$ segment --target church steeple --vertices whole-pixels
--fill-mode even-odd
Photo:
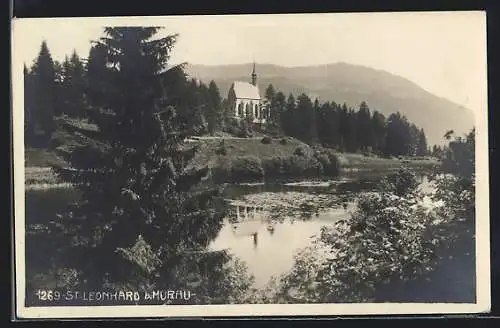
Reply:
[[[255,65],[255,60],[253,63],[253,70],[251,76],[252,81],[252,85],[256,86],[257,78],[256,70]]]

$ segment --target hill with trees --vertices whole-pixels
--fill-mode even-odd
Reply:
[[[291,93],[295,95],[305,93],[311,98],[319,98],[321,102],[332,101],[339,103],[345,103],[350,107],[357,108],[364,101],[372,108],[387,116],[395,112],[399,111],[411,121],[426,131],[429,144],[443,144],[443,136],[445,132],[452,129],[459,134],[467,133],[474,124],[474,117],[472,111],[446,99],[438,97],[426,91],[414,83],[402,77],[391,74],[385,71],[344,63],[335,63],[326,65],[298,67],[285,67],[267,64],[258,64],[258,84],[262,93],[269,84],[280,90],[286,95]],[[218,84],[222,96],[226,96],[232,81],[237,80],[248,80],[253,64],[242,64],[238,65],[221,65],[217,66],[191,65],[186,67],[188,73],[193,77],[207,83],[212,79]]]

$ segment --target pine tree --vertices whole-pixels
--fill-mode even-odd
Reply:
[[[54,62],[55,82],[54,91],[55,95],[55,99],[54,112],[55,116],[59,116],[62,115],[64,107],[64,101],[66,94],[63,87],[64,81],[64,69],[63,65],[59,62],[55,60]]]
[[[316,119],[315,110],[314,106],[309,97],[305,94],[300,94],[297,99],[297,106],[296,111],[297,115],[295,115],[293,120],[294,124],[294,136],[303,141],[307,143],[312,143],[316,141]]]
[[[40,126],[44,133],[44,142],[48,142],[55,127],[54,119],[55,93],[55,76],[54,63],[46,42],[44,40],[41,45],[40,51],[32,69],[33,77],[34,98],[32,112],[32,117]]]
[[[221,99],[220,95],[219,90],[214,80],[209,83],[208,90],[208,107],[207,116],[208,130],[211,135],[216,131],[222,128],[223,117]]]
[[[357,128],[357,112],[356,112],[351,108],[350,107],[347,113],[347,118],[348,134],[346,140],[347,151],[350,152],[357,152],[359,148],[359,143],[357,139],[357,133],[358,135]]]
[[[271,121],[275,122],[276,127],[277,125],[278,134],[284,134],[284,130],[286,106],[286,98],[283,92],[279,91],[278,91],[275,96],[274,98],[275,106],[270,108],[270,112],[269,114]]]
[[[276,93],[276,92],[272,84],[269,84],[265,91],[265,99],[269,102],[267,103],[272,104],[273,100],[275,99]]]
[[[287,99],[284,113],[283,114],[283,127],[285,134],[291,136],[295,136],[295,123],[294,118],[296,110],[296,101],[294,96],[290,93]]]
[[[106,91],[107,93],[106,87],[110,84],[107,56],[107,50],[102,43],[94,43],[90,50],[87,62],[86,73],[87,75],[85,93],[90,106],[96,108],[105,108],[105,99],[107,96]],[[69,65],[69,59],[68,61],[68,67]]]
[[[99,40],[98,46],[106,55],[107,78],[103,85],[106,97],[90,98],[90,104],[100,104],[88,110],[98,129],[87,145],[74,150],[68,157],[72,170],[55,167],[56,172],[65,181],[71,182],[82,191],[83,201],[72,208],[70,213],[64,218],[66,226],[73,221],[79,246],[75,247],[71,258],[76,260],[72,264],[79,267],[83,272],[87,287],[102,288],[103,284],[112,283],[115,289],[125,284],[132,285],[134,289],[146,288],[151,282],[160,287],[168,286],[168,279],[179,258],[188,250],[205,249],[211,239],[215,237],[222,224],[222,214],[217,190],[203,187],[200,183],[209,170],[186,170],[186,164],[194,156],[195,148],[185,147],[183,141],[189,132],[179,128],[175,107],[166,105],[169,101],[161,79],[170,73],[165,71],[177,34],[157,39],[158,27],[109,27],[104,29],[105,36]]]
[[[341,106],[339,105],[337,109],[339,114],[340,135],[340,139],[339,144],[340,151],[344,152],[347,151],[348,144],[351,133],[350,130],[349,118],[348,109],[346,103],[345,103]]]
[[[427,141],[425,133],[423,129],[420,129],[419,134],[417,150],[417,155],[420,156],[424,156],[428,155],[428,150]]]
[[[359,110],[357,114],[357,121],[356,128],[358,144],[360,149],[364,151],[368,150],[368,148],[373,146],[373,134],[372,130],[370,109],[364,100],[360,105]]]
[[[31,73],[25,63],[23,70],[24,84],[24,119],[25,135],[24,133],[25,139],[25,145],[31,146],[34,136],[34,121],[32,116],[33,100],[33,88],[32,77]]]
[[[86,117],[85,108],[85,96],[84,98],[86,82],[85,81],[85,68],[83,64],[75,50],[74,50],[69,60],[69,70],[65,73],[67,81],[65,84],[68,97],[68,105],[67,112],[70,116],[79,117]]]

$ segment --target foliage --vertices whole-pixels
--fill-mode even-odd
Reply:
[[[321,165],[322,169],[322,174],[328,176],[337,176],[340,171],[340,163],[335,153],[330,149],[318,147],[315,150],[315,157]]]
[[[55,73],[54,63],[46,42],[43,41],[37,58],[30,70],[26,68],[24,72],[26,92],[25,94],[26,106],[25,110],[28,118],[26,133],[27,144],[39,146],[48,143],[51,135],[54,129],[54,117],[56,101],[55,88],[56,71]]]
[[[79,246],[72,250],[76,261],[72,264],[85,274],[87,285],[97,288],[110,281],[116,286],[136,282],[136,288],[151,286],[166,287],[169,281],[164,279],[174,267],[168,266],[169,260],[190,249],[204,249],[220,228],[223,212],[217,189],[204,187],[200,184],[208,169],[187,171],[184,166],[194,155],[195,150],[182,148],[183,141],[193,130],[180,130],[181,123],[162,83],[172,71],[164,71],[177,35],[172,35],[162,38],[155,38],[159,28],[153,27],[117,27],[104,29],[105,36],[98,41],[100,49],[106,53],[106,74],[108,83],[102,85],[106,98],[90,99],[91,104],[101,103],[87,111],[99,129],[91,136],[94,141],[69,152],[67,160],[72,164],[72,171],[61,167],[54,168],[62,180],[73,183],[82,193],[83,200],[62,217],[66,225],[74,225]],[[157,267],[148,265],[145,273],[138,261],[146,261],[148,257],[160,259]],[[136,254],[149,255],[144,258]]]
[[[379,155],[406,155],[413,156],[418,155],[422,156],[427,154],[427,141],[423,129],[419,129],[398,112],[391,115],[387,118],[375,109],[372,114],[366,102],[361,102],[358,112],[344,104],[327,101],[321,104],[317,98],[313,103],[307,94],[299,94],[296,99],[291,93],[287,99],[271,85],[266,89],[266,101],[271,106],[272,123],[278,122],[285,135],[294,137],[309,144],[319,144],[345,152],[369,151]]]
[[[70,58],[66,57],[62,67],[62,79],[60,83],[60,87],[58,96],[62,113],[64,113],[71,117],[85,117],[86,115],[85,111],[86,105],[85,92],[87,83],[86,78],[86,74],[84,65],[75,50],[73,52]]]
[[[452,141],[450,141],[443,161],[443,169],[447,172],[456,174],[461,177],[467,179],[474,179],[475,167],[475,128],[465,136],[465,138],[459,137]]]
[[[265,144],[269,144],[273,141],[272,140],[270,137],[266,136],[267,137],[263,137],[261,140],[262,143]]]
[[[261,164],[261,160],[256,157],[249,156],[245,157],[240,157],[233,161],[232,165],[231,174],[232,179],[236,181],[240,179],[244,180],[247,179],[251,180],[256,179],[260,179],[264,176],[264,172]]]
[[[453,175],[441,175],[434,179],[436,190],[432,197],[433,202],[430,208],[424,200],[425,194],[418,188],[419,184],[414,173],[404,168],[386,178],[381,184],[378,192],[366,194],[359,199],[357,211],[348,219],[323,227],[321,235],[312,247],[304,250],[296,256],[295,264],[290,272],[280,277],[270,288],[272,294],[271,299],[276,302],[367,302],[388,301],[405,302],[418,300],[427,301],[456,301],[473,302],[475,284],[474,267],[474,207],[473,177],[469,168],[473,156],[473,131],[467,139],[455,139],[456,145],[450,148],[449,158],[462,159],[454,165],[444,164]],[[462,172],[469,172],[468,177]]]
[[[227,151],[224,140],[222,140],[219,145],[215,152],[217,155],[221,155],[223,156],[227,155]]]

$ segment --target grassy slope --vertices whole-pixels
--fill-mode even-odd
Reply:
[[[218,165],[223,161],[245,156],[246,157],[255,157],[262,160],[277,157],[286,157],[291,156],[296,149],[301,146],[306,148],[310,148],[307,144],[303,143],[298,140],[290,138],[286,144],[280,144],[279,140],[273,139],[270,144],[263,144],[260,139],[224,139],[224,145],[227,152],[226,155],[219,155],[215,152],[220,148],[221,139],[201,140],[195,142],[199,149],[191,165],[198,167],[207,165],[212,168]]]
[[[227,155],[216,154],[220,147],[221,139],[204,139],[193,142],[200,148],[191,164],[195,167],[207,166],[215,167],[233,159],[241,157],[253,157],[263,160],[278,157],[286,158],[292,156],[297,148],[311,149],[307,144],[292,138],[287,138],[287,144],[281,144],[279,139],[273,139],[270,144],[263,144],[259,138],[251,139],[237,139],[231,138],[223,140]],[[27,185],[43,185],[57,182],[48,167],[55,164],[64,165],[65,163],[57,152],[68,150],[72,147],[82,143],[82,139],[78,136],[66,132],[61,129],[57,129],[53,136],[54,142],[52,147],[48,149],[41,149],[25,148],[25,164],[26,168],[25,179]],[[337,153],[341,168],[348,170],[380,170],[397,168],[404,164],[411,166],[419,166],[434,165],[439,162],[432,160],[413,160],[405,161],[397,159],[392,159],[364,156],[360,154]],[[57,122],[65,121],[84,129],[93,130],[92,126],[80,121],[60,118]]]
[[[260,139],[225,139],[224,143],[227,153],[225,156],[217,155],[216,152],[220,144],[221,140],[199,140],[197,143],[199,147],[199,151],[194,160],[196,166],[208,165],[210,167],[215,167],[223,160],[245,156],[249,156],[258,158],[262,160],[277,157],[290,157],[298,147],[302,147],[313,150],[306,144],[290,137],[286,145],[281,144],[279,139],[273,139],[271,144],[263,144]],[[432,159],[393,159],[383,158],[372,156],[365,156],[361,154],[351,153],[337,153],[341,168],[348,170],[383,169],[388,169],[397,168],[404,164],[410,166],[420,166],[437,165],[439,161]]]

